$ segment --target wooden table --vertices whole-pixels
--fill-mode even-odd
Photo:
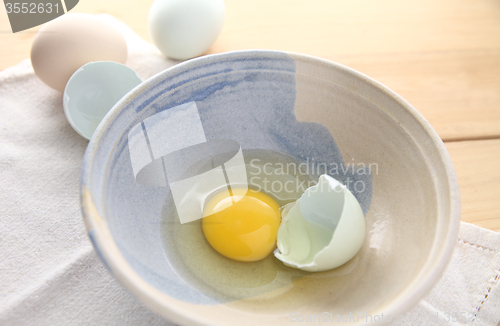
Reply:
[[[447,146],[455,166],[459,181],[462,200],[462,220],[500,232],[500,0],[459,1],[455,0],[382,0],[378,1],[368,0],[226,0],[226,21],[220,36],[208,53],[215,53],[243,49],[272,49],[292,51],[321,57],[344,64],[375,78],[403,96],[419,110],[435,128]],[[109,13],[125,22],[148,41],[147,16],[152,0],[81,0],[72,12]],[[0,7],[0,70],[15,64],[28,57],[32,40],[39,27],[12,35],[5,10]]]

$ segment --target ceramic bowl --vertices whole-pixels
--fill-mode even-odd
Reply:
[[[84,159],[81,186],[83,213],[89,235],[97,252],[111,273],[129,290],[153,310],[173,321],[183,324],[218,325],[284,325],[305,320],[314,323],[333,322],[363,324],[370,321],[389,321],[411,309],[439,279],[449,260],[456,240],[460,218],[459,191],[455,172],[445,146],[429,123],[404,99],[380,83],[352,69],[333,62],[301,54],[252,50],[205,56],[179,64],[158,74],[139,85],[118,102],[100,124],[90,142]],[[180,204],[174,200],[167,156],[179,148],[176,143],[196,144],[223,139],[238,144],[245,161],[249,180],[255,176],[261,177],[264,166],[272,179],[280,174],[280,168],[299,165],[299,171],[281,171],[281,175],[303,184],[316,180],[321,167],[350,188],[362,206],[366,221],[366,238],[359,253],[345,265],[327,272],[309,273],[288,268],[271,256],[259,262],[247,263],[232,261],[216,253],[204,239],[199,220],[180,224]],[[277,188],[266,188],[281,204],[292,201],[300,190],[281,192]],[[161,128],[152,134],[151,123],[159,116],[163,117]],[[156,174],[141,177],[142,169],[156,165]],[[184,173],[189,166],[179,156],[176,160]],[[186,122],[179,112],[198,116]],[[263,180],[254,178],[252,185]]]

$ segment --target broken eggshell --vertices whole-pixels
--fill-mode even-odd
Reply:
[[[126,94],[142,82],[133,69],[122,64],[106,61],[97,61],[88,63],[79,68],[70,78],[64,91],[63,104],[65,114],[68,121],[75,131],[85,138],[90,139],[95,130],[101,121],[111,108]]]
[[[354,257],[361,247],[365,237],[365,219],[361,208],[357,200],[346,187],[333,178],[327,175],[321,175],[318,184],[307,189],[303,195],[295,202],[284,206],[282,212],[282,222],[279,228],[277,238],[277,247],[273,254],[286,265],[292,267],[311,272],[325,271],[341,266]]]

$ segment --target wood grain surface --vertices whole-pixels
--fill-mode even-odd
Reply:
[[[496,231],[500,229],[500,0],[459,1],[455,0],[380,0],[310,0],[226,0],[226,20],[221,34],[208,53],[215,53],[243,49],[273,49],[299,52],[335,61],[356,69],[384,83],[412,103],[431,123],[445,142],[454,163],[459,181],[462,200],[462,220]],[[152,0],[81,0],[72,12],[109,13],[125,22],[144,38],[150,40],[147,29],[147,16]],[[5,10],[0,7],[0,70],[28,58],[32,40],[38,27],[12,35]]]

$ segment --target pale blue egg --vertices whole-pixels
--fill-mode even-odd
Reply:
[[[184,60],[203,55],[211,46],[215,41],[221,31],[223,25],[225,12],[224,0],[155,0],[151,7],[148,18],[148,27],[151,38],[160,51],[168,57],[178,60]]]

